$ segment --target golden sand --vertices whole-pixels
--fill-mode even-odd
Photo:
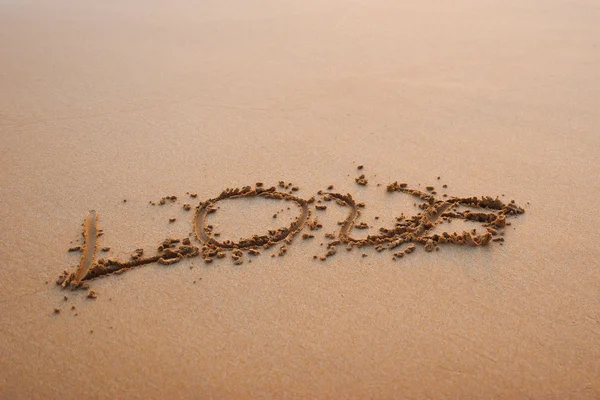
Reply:
[[[600,299],[599,249],[600,139],[600,51],[600,10],[593,1],[469,1],[444,2],[238,1],[118,2],[6,1],[0,4],[0,356],[0,399],[165,398],[470,398],[599,399]],[[247,186],[275,189],[308,202],[310,214],[289,244],[283,239],[270,248],[219,248],[208,264],[194,230],[194,208],[227,188]],[[293,227],[302,211],[292,202],[249,197],[220,201],[202,224],[217,243],[233,242]],[[123,273],[86,281],[89,291],[66,291],[54,283],[58,274],[77,272],[83,257],[90,273],[101,259],[130,263],[159,258]],[[451,205],[453,200],[486,197],[523,208],[525,213],[501,219],[500,210]],[[81,224],[91,208],[99,214],[96,261],[89,265]],[[417,241],[375,243],[369,236],[395,235],[396,223],[408,228],[424,227]],[[395,180],[406,183],[435,202],[386,188]],[[485,245],[463,246],[434,242],[446,232],[452,240]]]

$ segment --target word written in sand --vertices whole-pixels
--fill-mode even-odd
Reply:
[[[279,187],[265,188],[263,183],[259,182],[253,187],[248,186],[225,190],[218,196],[199,203],[195,208],[193,227],[196,245],[188,238],[168,238],[161,242],[154,255],[144,256],[144,249],[136,249],[128,261],[108,258],[94,259],[102,231],[98,229],[98,214],[91,210],[83,225],[83,245],[69,250],[82,252],[80,262],[75,272],[64,271],[56,282],[64,288],[87,288],[90,280],[124,272],[137,267],[155,263],[166,265],[174,264],[186,258],[201,257],[206,264],[230,256],[235,265],[242,264],[247,257],[254,257],[275,246],[279,247],[270,257],[284,256],[295,237],[305,229],[316,231],[323,227],[315,217],[311,219],[312,209],[321,214],[328,209],[322,202],[329,202],[348,209],[347,217],[338,223],[339,231],[324,235],[329,240],[324,254],[312,258],[324,261],[337,253],[338,246],[343,246],[349,251],[355,248],[373,247],[377,252],[390,251],[395,261],[413,252],[419,244],[428,252],[439,249],[441,245],[485,246],[492,242],[503,242],[504,228],[509,224],[506,218],[524,213],[523,209],[513,202],[505,203],[496,197],[448,197],[445,193],[443,199],[436,198],[435,188],[427,186],[427,191],[408,188],[408,184],[395,182],[387,186],[387,194],[404,193],[418,198],[423,202],[418,206],[422,212],[409,217],[402,215],[396,217],[394,226],[379,229],[378,233],[358,239],[352,236],[353,229],[368,229],[367,223],[356,223],[365,204],[356,202],[351,195],[319,191],[317,195],[306,200],[296,196],[298,187],[280,182]],[[207,222],[207,216],[216,211],[217,202],[229,199],[252,197],[278,200],[294,204],[298,210],[298,216],[287,226],[236,241],[226,240],[217,240],[218,235]],[[458,219],[479,223],[486,231],[481,235],[474,230],[469,232],[432,234],[433,229],[441,223],[450,221]],[[312,233],[301,233],[301,238],[307,240],[314,238]],[[363,186],[366,181],[362,175],[356,183]],[[190,210],[190,206],[186,204],[183,209]]]

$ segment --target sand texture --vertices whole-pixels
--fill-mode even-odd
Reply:
[[[275,398],[600,399],[600,138],[600,9],[594,1],[457,1],[453,2],[351,1],[234,1],[118,2],[7,0],[0,7],[0,399]]]

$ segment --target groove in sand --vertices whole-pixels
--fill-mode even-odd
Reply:
[[[98,231],[97,227],[98,221],[98,215],[95,210],[91,210],[86,217],[83,228],[84,244],[80,263],[74,278],[74,282],[77,283],[82,281],[88,272],[92,265],[94,260],[97,247],[97,242]]]
[[[244,249],[259,246],[270,246],[280,242],[297,233],[302,230],[310,214],[308,207],[308,201],[289,194],[276,191],[275,187],[267,189],[258,188],[252,189],[248,186],[241,189],[227,189],[221,193],[218,197],[208,200],[200,204],[195,214],[194,221],[194,229],[196,237],[200,242],[208,246],[229,249]],[[243,239],[238,242],[229,242],[231,241],[220,242],[214,239],[207,230],[206,221],[206,217],[216,203],[221,200],[257,196],[267,198],[294,202],[300,209],[300,214],[288,227],[279,229],[271,234],[259,236],[257,235],[247,239]]]
[[[243,263],[243,251],[252,256],[260,254],[260,249],[267,249],[284,241],[278,252],[279,257],[287,252],[287,245],[308,224],[312,231],[321,228],[316,219],[308,223],[310,215],[309,205],[315,202],[315,197],[306,200],[278,190],[274,187],[266,189],[258,182],[256,189],[249,186],[225,190],[218,196],[200,203],[196,208],[193,223],[194,236],[203,247],[193,246],[189,238],[164,240],[157,250],[157,254],[150,257],[141,257],[143,250],[135,251],[130,261],[121,261],[113,259],[101,259],[94,263],[98,233],[97,224],[98,214],[91,210],[85,221],[83,231],[84,241],[83,252],[79,266],[75,274],[64,271],[57,281],[60,286],[74,289],[86,286],[87,281],[109,275],[122,273],[130,269],[154,263],[169,265],[187,258],[202,256],[206,263],[211,263],[216,258],[224,258],[229,250],[235,265]],[[373,246],[377,252],[392,250],[405,243],[411,243],[404,250],[394,253],[394,260],[414,251],[415,243],[422,244],[427,252],[439,249],[439,245],[446,244],[473,246],[485,246],[492,240],[492,236],[503,235],[507,217],[525,213],[512,201],[506,204],[497,198],[487,197],[448,197],[443,200],[436,199],[433,187],[428,187],[430,193],[408,188],[406,184],[395,182],[387,186],[387,193],[399,192],[415,196],[424,201],[419,207],[424,211],[410,217],[398,216],[392,228],[379,228],[379,233],[362,239],[352,238],[351,230],[360,227],[354,225],[364,204],[355,202],[350,194],[318,192],[327,201],[336,200],[337,204],[349,207],[349,213],[341,225],[337,239],[334,234],[325,234],[331,241],[327,243],[327,254],[318,258],[324,260],[336,254],[336,245],[344,243],[349,251],[354,247]],[[236,242],[228,240],[218,242],[213,236],[212,227],[207,224],[207,215],[214,211],[215,204],[219,201],[246,197],[260,197],[294,202],[301,212],[289,226],[270,231],[265,235],[256,235]],[[474,228],[471,232],[455,233],[429,234],[437,225],[454,219],[462,219],[481,223],[486,230],[485,234],[477,234]],[[463,206],[478,211],[458,211],[458,206]],[[287,189],[291,186],[280,182],[280,187]],[[497,238],[493,241],[503,242],[504,238]],[[292,191],[297,191],[298,187],[292,187]],[[314,206],[326,210],[324,206]],[[303,235],[309,238],[315,235]]]

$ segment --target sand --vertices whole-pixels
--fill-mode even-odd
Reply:
[[[600,397],[600,294],[599,251],[600,101],[600,10],[593,1],[459,1],[450,3],[346,2],[129,2],[7,1],[0,4],[0,199],[0,399],[141,398],[486,398],[595,399]],[[312,209],[309,224],[292,241],[254,255],[243,253],[243,263],[235,266],[231,251],[207,264],[202,257],[187,257],[172,265],[150,264],[88,282],[89,290],[67,291],[54,283],[62,271],[75,272],[84,253],[67,249],[84,245],[81,228],[90,210],[97,210],[100,233],[95,257],[131,260],[136,249],[151,257],[166,238],[188,238],[195,247],[194,208],[230,187],[277,186],[280,181],[300,188],[292,195],[307,200],[320,190],[352,195],[367,229],[351,230],[357,240],[394,225],[397,215],[413,216],[423,211],[409,194],[386,192],[387,185],[398,180],[443,200],[487,195],[525,208],[486,246],[441,246],[439,251],[425,252],[426,243],[414,243],[414,252],[392,259],[406,247],[378,252],[373,246],[347,251],[343,245],[323,261],[317,258],[328,253],[327,243],[338,238],[349,208],[323,200],[324,210]],[[225,200],[207,219],[219,241],[237,240],[291,225],[299,215],[297,206],[255,198]],[[457,220],[437,226],[433,232],[482,230],[479,222]]]

